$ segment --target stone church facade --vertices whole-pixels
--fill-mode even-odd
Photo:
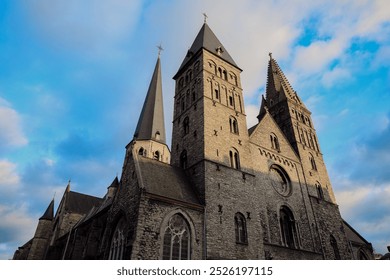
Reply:
[[[160,58],[158,58],[133,139],[127,146],[121,179],[115,178],[103,199],[71,191],[69,183],[55,214],[53,200],[40,219],[34,237],[15,252],[14,259],[316,259],[373,259],[372,246],[342,219],[325,165],[310,112],[293,89],[274,58],[270,55],[267,78],[266,94],[259,109],[258,123],[251,128],[247,127],[243,93],[240,76],[241,70],[208,25],[204,23],[174,78],[176,85],[175,90],[171,149],[167,146],[165,134]]]

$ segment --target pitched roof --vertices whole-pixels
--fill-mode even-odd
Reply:
[[[53,220],[54,216],[54,200],[53,198],[45,212],[42,216],[42,217],[39,218],[39,220]]]
[[[134,139],[151,140],[155,140],[165,144],[166,139],[165,135],[164,114],[163,106],[162,85],[161,70],[160,61],[160,57],[158,57],[153,74],[146,97],[143,106],[138,122],[134,135]]]
[[[214,54],[234,66],[240,69],[235,62],[228,52],[213,32],[207,24],[208,23],[204,23],[202,27],[196,37],[192,45],[188,51],[186,56],[183,61],[175,77],[180,73],[182,69],[191,59],[196,53],[202,49],[205,49],[210,52]]]
[[[270,61],[269,59],[267,78],[266,93],[266,97],[268,101],[269,96],[278,93],[283,93],[286,98],[291,100],[297,103],[303,107],[306,108],[298,96],[296,91],[292,87],[283,72],[274,58],[270,54]]]
[[[138,156],[139,177],[140,185],[144,188],[146,192],[160,196],[193,204],[200,204],[199,200],[192,187],[187,177],[182,169],[170,165],[159,161],[147,158],[142,156]]]
[[[73,213],[86,214],[91,210],[91,208],[95,206],[95,207],[100,206],[104,199],[96,197],[76,192],[72,191],[68,191],[67,195],[64,207],[65,207],[65,210]]]

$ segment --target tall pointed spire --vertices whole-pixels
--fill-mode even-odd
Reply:
[[[265,115],[267,110],[268,110],[268,107],[266,99],[265,100],[264,95],[262,95],[262,100],[259,113],[257,117],[259,121],[261,120],[264,115]]]
[[[188,51],[186,56],[183,61],[177,73],[174,78],[179,74],[184,67],[191,59],[196,53],[202,49],[205,49],[210,52],[218,56],[230,64],[236,67],[241,70],[237,65],[233,59],[219,40],[205,21],[202,27],[196,37],[192,45]]]
[[[272,56],[272,53],[269,53],[270,58],[268,66],[267,84],[266,89],[266,96],[269,106],[272,106],[271,101],[272,99],[274,103],[281,100],[284,97],[293,101],[304,107],[306,106],[302,102],[298,96],[296,91],[292,87],[281,69],[276,61]]]
[[[149,87],[143,106],[136,129],[134,135],[134,139],[149,140],[154,140],[165,144],[166,139],[165,135],[164,114],[163,107],[162,84],[161,72],[160,59],[160,53],[159,54],[154,71]],[[162,49],[160,45],[159,51],[161,52]]]
[[[39,218],[39,220],[53,220],[54,216],[54,197],[51,202],[45,212],[42,216],[42,217]]]

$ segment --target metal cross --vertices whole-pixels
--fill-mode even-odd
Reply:
[[[204,23],[208,22],[207,21],[207,19],[208,17],[206,13],[203,13],[204,19]]]
[[[159,51],[158,52],[158,56],[160,56],[162,50],[163,51],[164,50],[161,45],[161,44],[158,46],[157,47]]]

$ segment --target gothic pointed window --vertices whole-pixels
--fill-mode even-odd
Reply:
[[[315,186],[317,191],[317,195],[318,199],[322,199],[320,200],[324,199],[324,195],[323,190],[319,182],[316,182]]]
[[[181,168],[186,169],[187,167],[187,151],[185,150],[183,150],[180,156],[180,166]]]
[[[276,135],[272,133],[270,136],[271,143],[271,147],[274,149],[278,151],[280,151],[280,147],[278,139]]]
[[[237,134],[239,133],[238,128],[238,123],[235,117],[231,116],[229,119],[230,131],[232,133]]]
[[[155,151],[154,154],[154,159],[156,160],[160,160],[160,152],[159,151]]]
[[[174,214],[169,220],[163,238],[163,245],[162,260],[189,260],[191,257],[191,238],[190,229],[187,222],[182,215],[178,214]]]
[[[296,227],[296,223],[294,219],[294,217],[291,211],[288,207],[284,206],[280,208],[280,224],[282,244],[287,247],[292,248],[298,248],[298,239]]]
[[[234,218],[235,228],[236,243],[247,244],[248,242],[247,235],[246,220],[243,214],[239,213],[236,213]]]
[[[183,122],[183,134],[186,135],[189,133],[189,118],[188,116],[186,117],[185,118]]]
[[[229,152],[230,163],[231,167],[236,169],[240,169],[240,163],[238,151],[236,149],[232,148]]]
[[[138,154],[142,156],[146,156],[146,149],[145,149],[142,147],[141,147],[138,152]]]
[[[112,260],[119,260],[123,259],[125,243],[125,237],[124,232],[125,224],[125,220],[123,217],[118,223],[115,229],[111,242],[109,254],[109,259]]]
[[[310,154],[309,157],[311,165],[312,170],[318,171],[317,170],[317,168],[315,160],[312,154]]]
[[[341,259],[338,247],[337,242],[334,236],[332,234],[330,237],[330,244],[332,248],[333,252],[333,255],[335,260],[339,260]]]

